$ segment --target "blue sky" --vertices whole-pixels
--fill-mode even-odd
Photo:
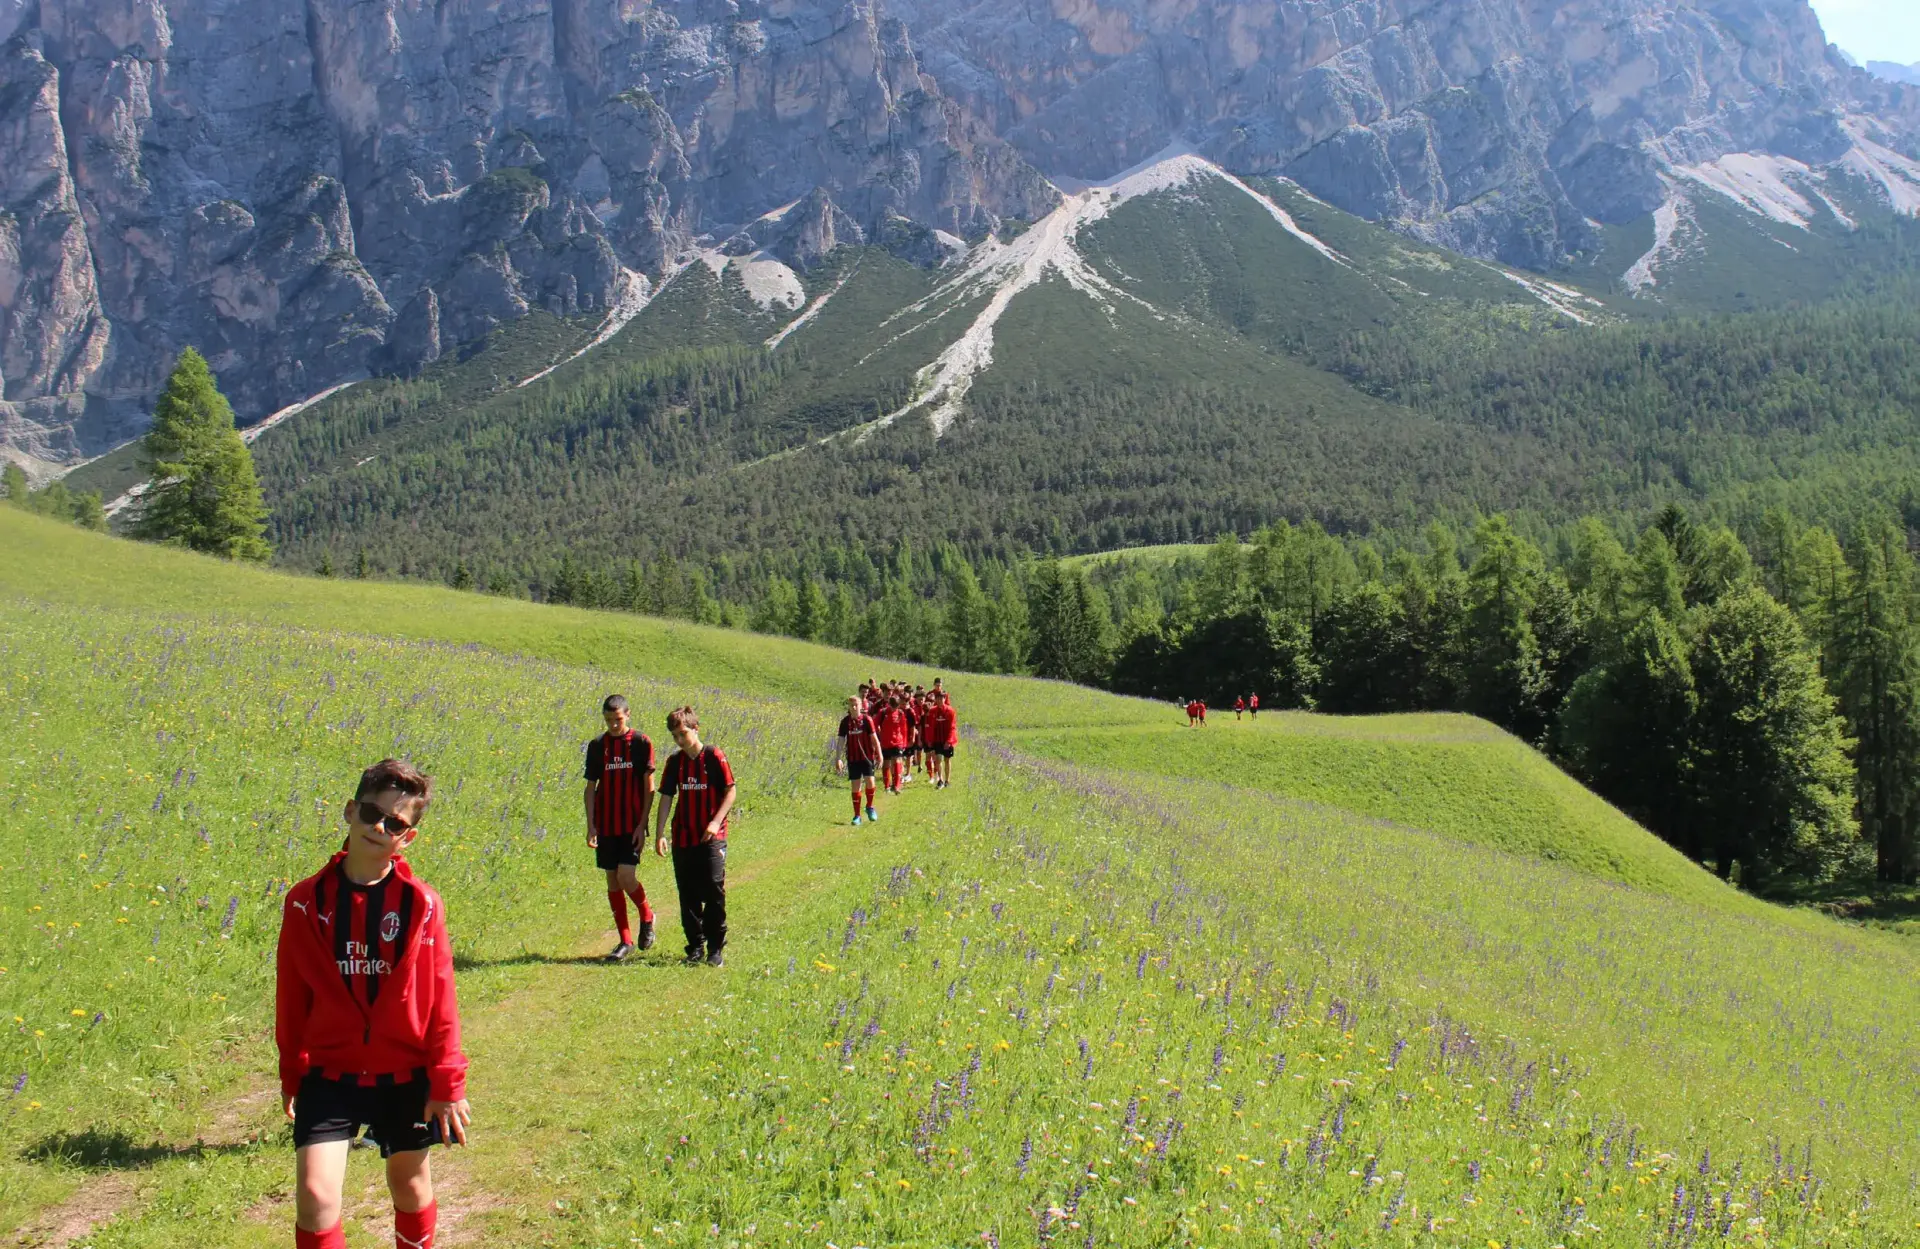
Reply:
[[[1909,64],[1920,62],[1920,0],[1811,0],[1829,39],[1860,60],[1883,60]]]

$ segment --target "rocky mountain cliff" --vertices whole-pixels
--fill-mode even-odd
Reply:
[[[1839,171],[1883,186],[1894,207],[1920,207],[1905,159],[1920,124],[1920,91],[1872,78],[1828,49],[1805,0],[443,0],[0,0],[0,448],[46,467],[97,452],[134,433],[179,347],[201,347],[247,423],[367,372],[409,372],[535,310],[602,316],[612,331],[694,261],[765,258],[772,300],[799,296],[791,276],[843,243],[876,243],[927,264],[940,262],[1010,223],[1046,217],[1076,181],[1107,177],[1178,141],[1233,173],[1288,177],[1335,205],[1469,254],[1542,270],[1595,247],[1599,229],[1671,211],[1686,180],[1732,194],[1753,171],[1719,162],[1763,153],[1763,180]]]

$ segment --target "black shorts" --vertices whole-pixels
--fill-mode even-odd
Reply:
[[[598,868],[610,870],[623,866],[639,865],[640,861],[640,836],[636,833],[617,837],[600,836],[595,852]]]
[[[849,758],[847,762],[847,776],[852,781],[874,778],[876,767],[874,761]]]
[[[397,1083],[383,1076],[389,1082],[365,1087],[352,1077],[334,1081],[311,1072],[302,1080],[295,1099],[294,1144],[296,1149],[313,1144],[353,1140],[364,1125],[367,1139],[378,1145],[383,1159],[395,1153],[422,1150],[440,1142],[438,1125],[425,1123],[425,1110],[429,1097],[429,1083],[423,1070],[410,1080]]]
[[[945,759],[950,759],[954,756],[955,748],[950,745],[929,746],[928,751]]]
[[[889,761],[904,758],[911,752],[906,748],[884,747],[883,752],[884,758]]]

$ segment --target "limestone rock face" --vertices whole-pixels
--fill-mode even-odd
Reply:
[[[1756,151],[1815,165],[1845,158],[1859,135],[1910,154],[1920,127],[1920,89],[1872,77],[1827,48],[1807,0],[0,0],[0,450],[44,467],[96,452],[135,432],[180,348],[201,348],[247,422],[370,370],[413,370],[527,312],[610,313],[637,290],[654,290],[706,248],[761,250],[803,269],[850,241],[938,265],[1010,219],[1038,220],[1060,200],[1048,177],[1103,178],[1182,141],[1239,174],[1286,174],[1336,205],[1464,251],[1543,269],[1592,244],[1599,225],[1635,221],[1665,202],[1673,169]]]
[[[895,0],[936,79],[1049,173],[1102,177],[1144,159],[1178,136],[1239,173],[1284,174],[1345,210],[1397,223],[1444,245],[1538,269],[1592,243],[1592,224],[1633,221],[1662,204],[1661,168],[1755,149],[1817,164],[1844,155],[1849,142],[1839,122],[1851,110],[1888,112],[1887,92],[1827,47],[1813,10],[1802,0],[1115,0]]]
[[[0,0],[0,440],[19,457],[53,462],[97,451],[136,430],[181,346],[207,354],[244,423],[368,370],[414,368],[533,309],[582,314],[609,309],[640,275],[656,283],[690,258],[699,237],[731,235],[786,204],[808,203],[781,242],[802,263],[899,217],[969,238],[1050,209],[1057,193],[1012,149],[923,75],[905,26],[860,0]]]

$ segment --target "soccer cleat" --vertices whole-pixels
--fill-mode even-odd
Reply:
[[[684,962],[689,966],[701,965],[705,960],[705,952],[704,947],[688,949]]]
[[[852,819],[852,827],[860,827],[863,823],[862,818],[858,813]]]
[[[874,808],[869,807],[866,813],[866,817],[869,822],[879,822],[879,817],[877,812]]]
[[[710,953],[705,961],[708,966],[716,968],[720,968],[724,966],[724,957],[722,951],[717,949]]]
[[[618,943],[606,957],[609,962],[619,962],[624,960],[634,951],[634,946],[627,942],[623,941]]]
[[[653,921],[643,921],[640,927],[639,935],[638,948],[642,951],[650,950],[656,943],[655,927]]]

